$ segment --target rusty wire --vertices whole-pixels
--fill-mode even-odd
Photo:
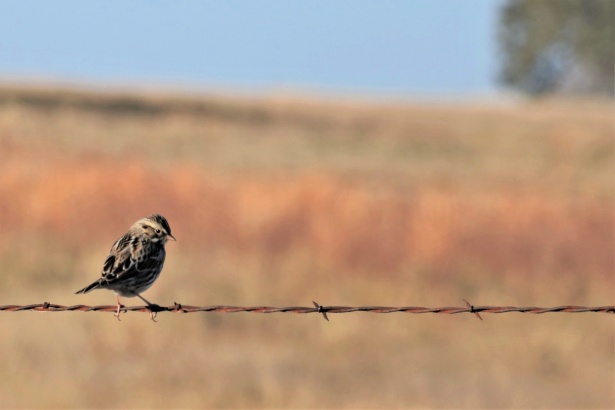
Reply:
[[[404,313],[421,314],[428,313],[447,314],[472,313],[482,320],[480,313],[509,313],[513,312],[534,314],[553,313],[582,313],[587,312],[615,314],[615,306],[585,307],[581,306],[531,307],[499,306],[474,306],[464,300],[466,307],[414,307],[410,306],[402,307],[372,306],[323,306],[313,301],[314,307],[302,307],[294,306],[282,307],[256,306],[248,307],[219,305],[211,306],[193,306],[176,303],[172,306],[161,306],[157,305],[145,306],[122,306],[121,311],[126,312],[146,312],[152,314],[156,314],[160,312],[188,313],[201,312],[211,312],[230,313],[241,312],[264,313],[294,313],[298,314],[313,313],[321,313],[325,319],[329,320],[327,315],[333,313],[369,312],[374,313]],[[18,312],[23,311],[51,312],[70,311],[93,312],[117,312],[117,305],[90,306],[81,305],[66,306],[45,302],[39,304],[21,305],[10,305],[0,306],[0,311]]]

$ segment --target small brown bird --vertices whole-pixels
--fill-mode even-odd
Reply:
[[[118,297],[140,297],[150,308],[152,321],[155,317],[155,306],[139,294],[150,288],[161,273],[166,256],[165,245],[169,238],[175,240],[166,218],[159,214],[153,214],[135,222],[127,233],[116,241],[111,248],[105,261],[100,278],[76,293],[85,293],[98,288],[112,290],[116,293],[117,309],[115,314],[119,321],[122,305]]]

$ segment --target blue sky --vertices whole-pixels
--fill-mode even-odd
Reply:
[[[497,0],[450,1],[440,0],[372,1],[270,0],[170,1],[140,0],[134,1],[20,0],[0,2],[0,79],[38,79],[83,82],[138,83],[242,89],[287,89],[366,92],[400,95],[482,95],[497,93],[497,15],[501,2]]]

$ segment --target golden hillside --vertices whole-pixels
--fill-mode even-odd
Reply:
[[[135,220],[154,211],[166,215],[179,242],[168,244],[165,271],[146,297],[159,303],[310,306],[312,299],[326,305],[463,306],[462,297],[477,305],[614,305],[613,105],[594,101],[540,101],[511,104],[422,104],[270,97],[256,98],[4,87],[0,91],[0,305],[48,301],[61,304],[114,304],[114,294],[103,290],[80,296],[72,293],[97,277],[109,247]],[[128,313],[120,324],[108,313],[37,313],[2,313],[4,340],[0,346],[0,407],[244,407],[275,408],[338,407],[613,407],[613,317],[595,314],[526,316],[485,314],[483,323],[472,316],[332,315],[329,324],[316,316],[223,314],[160,315],[156,325],[144,314]]]

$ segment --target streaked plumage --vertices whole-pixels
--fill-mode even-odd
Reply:
[[[118,295],[117,299],[118,309],[115,315],[119,318],[120,311],[122,306],[119,301],[119,296],[128,297],[139,297],[150,306],[154,306],[139,294],[150,288],[161,272],[166,257],[165,244],[169,238],[176,239],[172,236],[170,227],[167,221],[162,215],[153,214],[134,223],[128,232],[113,244],[104,263],[100,278],[76,293],[85,293],[98,288],[112,290]],[[154,315],[152,309],[152,320]]]

